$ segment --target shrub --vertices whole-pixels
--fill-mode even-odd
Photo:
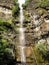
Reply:
[[[44,43],[40,43],[36,45],[36,47],[41,54],[43,55],[44,59],[49,60],[49,52],[47,48],[47,45]]]
[[[49,0],[41,0],[41,2],[39,4],[40,7],[45,7],[49,6]]]
[[[25,0],[25,4],[21,5],[24,7],[22,8],[25,8],[29,5],[30,1],[31,0]]]
[[[18,2],[17,4],[18,0],[14,0],[15,5],[12,7],[12,14],[14,17],[18,15],[19,11],[19,6]]]
[[[7,39],[3,38],[1,39],[0,40],[0,65],[4,65],[9,64],[10,65],[10,62],[14,63],[14,60],[13,62],[14,58],[12,54],[10,46],[9,48],[9,43]]]
[[[10,34],[11,30],[12,20],[10,19],[11,20],[6,20],[0,19],[0,65],[12,65],[10,63],[14,63],[13,60],[14,62],[14,58],[11,51],[12,49],[10,47],[10,43],[12,43],[8,41],[9,37],[7,40],[8,35],[4,35],[4,33],[2,32],[8,33],[9,32]],[[9,31],[10,29],[10,33]],[[12,29],[12,31],[13,31],[13,30]],[[13,65],[14,65],[15,64],[13,64]]]

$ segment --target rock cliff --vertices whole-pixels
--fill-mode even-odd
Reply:
[[[26,45],[25,52],[27,60],[26,63],[27,61],[27,65],[38,65],[35,57],[34,54],[33,50],[35,45],[37,44],[35,43],[44,42],[45,44],[45,41],[48,45],[49,43],[49,6],[43,7],[39,6],[39,2],[43,1],[41,0],[30,0],[29,4],[25,7],[24,8],[23,13],[24,11],[24,17],[25,17],[23,25],[25,29],[25,37],[26,43],[25,47]],[[21,65],[20,57],[19,54],[20,54],[18,45],[19,41],[19,30],[18,30],[20,26],[19,19],[19,12],[15,12],[15,2],[12,0],[2,0],[4,1],[0,0],[0,20],[1,18],[0,22],[1,21],[0,25],[3,27],[0,27],[1,30],[0,31],[1,35],[5,38],[7,38],[10,46],[9,46],[13,51],[14,55],[15,53],[14,58],[16,58],[17,62],[17,63]],[[15,14],[13,14],[17,16],[13,16],[12,8],[14,5],[13,11],[14,9]],[[2,31],[3,30],[5,31]]]

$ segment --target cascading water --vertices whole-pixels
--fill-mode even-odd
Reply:
[[[25,65],[26,63],[26,59],[24,50],[25,48],[25,38],[23,25],[24,17],[23,13],[23,9],[22,4],[26,3],[25,2],[25,0],[18,0],[19,5],[20,9],[20,27],[19,32],[20,34],[19,38],[20,44],[20,48],[21,60],[22,65]]]

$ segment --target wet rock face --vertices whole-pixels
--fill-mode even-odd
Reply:
[[[0,0],[0,18],[7,19],[11,19],[12,17],[12,8],[14,4],[13,0],[2,0],[4,1]]]
[[[11,19],[12,17],[12,11],[4,7],[0,7],[0,18],[7,19]]]
[[[0,0],[0,6],[3,6],[11,8],[12,7],[14,3],[13,0]]]
[[[28,63],[28,65],[30,65],[30,64],[32,65],[34,65],[34,64],[31,64],[31,62],[30,61],[32,61],[33,62],[33,60],[30,60],[33,59],[33,57],[29,55],[33,55],[32,51],[31,51],[30,45],[32,47],[35,43],[41,42],[42,43],[42,42],[45,43],[46,42],[46,43],[49,43],[48,41],[48,38],[49,38],[49,22],[48,21],[49,21],[49,15],[48,15],[49,14],[49,10],[47,10],[43,8],[39,8],[40,7],[36,8],[36,4],[33,4],[36,3],[38,0],[37,1],[35,0],[36,2],[34,2],[34,0],[30,1],[30,4],[26,7],[26,9],[24,9],[24,16],[25,16],[24,22],[23,25],[25,29],[25,40],[26,40],[26,44],[25,44],[26,47],[25,49],[26,51],[25,52],[26,52],[26,56],[30,57],[30,58],[25,57],[27,58],[27,61],[30,62],[30,64]],[[20,61],[20,58],[17,60]],[[20,24],[19,22],[18,24]],[[37,23],[36,25],[35,23]],[[36,16],[34,17],[34,16]],[[48,48],[49,49],[49,47]],[[29,49],[29,51],[28,50]],[[28,52],[30,52],[28,53]],[[40,1],[40,0],[39,0]],[[34,8],[35,7],[35,8]],[[17,24],[17,23],[16,23]],[[46,41],[47,40],[47,41]],[[29,48],[28,47],[29,47]],[[19,56],[18,56],[19,57]],[[34,59],[35,60],[35,59]],[[35,61],[34,62],[35,62]]]
[[[36,0],[34,1],[34,0],[30,1],[30,4],[28,5],[24,11],[25,12],[25,21],[27,21],[27,23],[25,23],[26,26],[25,27],[26,29],[25,33],[27,33],[27,34],[26,34],[27,36],[26,36],[26,40],[27,38],[29,39],[28,37],[30,37],[30,39],[31,39],[35,41],[36,39],[42,39],[44,35],[45,36],[46,34],[48,34],[49,31],[49,27],[48,27],[49,26],[49,15],[48,14],[49,14],[48,10],[49,11],[49,9],[46,9],[46,8],[48,8],[47,6],[45,9],[38,6],[38,2],[41,2],[41,0],[38,1],[38,0]],[[30,33],[30,36],[28,35],[28,33]],[[37,22],[37,25],[36,25],[36,22]],[[36,15],[34,16],[34,15]],[[27,12],[27,13],[26,13]],[[29,22],[28,21],[29,21]],[[30,36],[31,36],[31,37]],[[47,37],[47,36],[46,36]],[[29,41],[28,41],[29,42]]]

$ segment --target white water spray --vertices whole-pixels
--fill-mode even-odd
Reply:
[[[24,44],[25,46],[25,38],[23,25],[24,17],[23,13],[23,9],[22,4],[26,3],[25,2],[25,0],[18,0],[19,5],[20,9],[20,31],[19,29],[20,35],[19,39],[20,43],[20,48],[21,60],[22,64],[25,65],[26,63],[26,59],[24,50],[25,48]]]

